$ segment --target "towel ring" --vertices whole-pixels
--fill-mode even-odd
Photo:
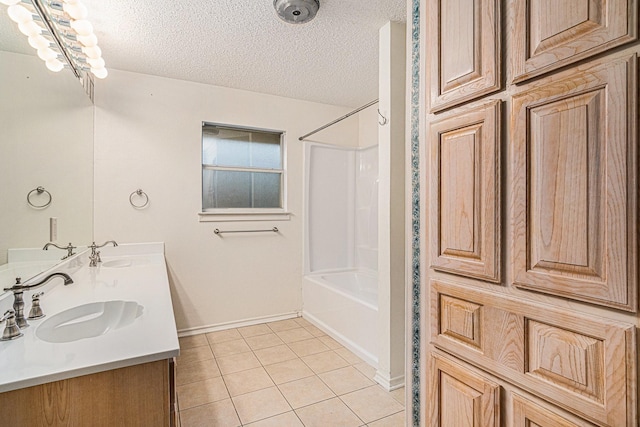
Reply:
[[[141,189],[137,189],[137,190],[131,193],[129,198],[130,202],[130,203],[134,208],[139,209],[145,208],[148,204],[149,202],[149,198],[147,194]],[[134,195],[145,198],[144,199],[144,203],[142,204],[135,204],[133,200]]]
[[[379,115],[382,119],[382,121],[378,120],[379,125],[383,126],[387,124],[388,123],[388,119],[384,116],[382,114],[379,109],[377,110]]]
[[[30,191],[27,195],[27,201],[29,205],[33,207],[38,209],[42,209],[47,207],[51,204],[52,200],[52,196],[51,193],[41,186],[38,186],[37,188]],[[33,203],[32,204],[31,197],[36,192],[38,196],[44,193],[48,196],[48,201],[45,203],[41,205],[37,205]]]

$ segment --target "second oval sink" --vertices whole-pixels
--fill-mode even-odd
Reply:
[[[45,341],[55,343],[70,342],[103,335],[113,330],[128,326],[143,314],[143,306],[133,301],[114,300],[84,304],[61,312],[44,321],[36,330],[36,336]]]

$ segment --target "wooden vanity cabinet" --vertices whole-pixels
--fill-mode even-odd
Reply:
[[[0,393],[0,411],[2,423],[9,422],[14,427],[74,426],[111,427],[115,426],[170,427],[177,425],[177,411],[175,411],[175,398],[174,367],[172,358],[63,380],[31,387]]]
[[[520,427],[639,427],[639,356],[638,347],[640,267],[640,214],[639,79],[638,0],[454,0],[423,0],[426,30],[421,32],[426,58],[424,68],[424,145],[420,161],[423,240],[420,253],[423,270],[423,338],[426,343],[420,361],[426,392],[421,404],[423,424],[433,427],[515,426]]]

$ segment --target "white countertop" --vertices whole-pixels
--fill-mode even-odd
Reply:
[[[46,317],[38,320],[27,320],[31,326],[22,330],[24,336],[11,341],[0,341],[0,392],[8,391],[55,381],[174,357],[179,354],[179,346],[164,256],[164,245],[160,243],[146,244],[129,244],[101,249],[103,263],[97,267],[89,268],[88,252],[84,252],[58,265],[47,272],[66,272],[75,282],[65,287],[60,278],[56,278],[44,286],[24,293],[26,317],[31,306],[31,295],[42,290],[46,293],[41,298],[41,305]],[[133,301],[144,307],[142,314],[127,326],[109,331],[103,335],[65,343],[52,343],[43,341],[36,336],[38,326],[57,313],[83,304],[112,300]],[[131,266],[120,268],[108,268],[103,264],[117,259],[132,260]],[[4,313],[13,303],[13,295],[0,298],[0,314]]]

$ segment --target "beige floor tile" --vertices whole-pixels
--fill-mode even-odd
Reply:
[[[374,385],[375,383],[359,371],[351,366],[323,373],[318,376],[326,383],[332,391],[338,395],[349,393],[354,391]]]
[[[353,364],[357,364],[365,362],[357,356],[347,348],[339,348],[341,349],[336,349],[335,352],[337,353],[348,362],[353,365]]]
[[[336,350],[334,349],[339,349],[343,348],[343,346],[331,337],[324,335],[326,336],[322,336],[318,337],[322,342],[330,348]]]
[[[182,427],[211,427],[215,426],[236,427],[241,425],[232,402],[229,398],[221,401],[196,407],[191,409],[180,411],[180,421]]]
[[[177,365],[184,364],[184,365],[192,363],[198,361],[209,360],[215,358],[209,346],[202,346],[181,350],[180,355],[177,359]]]
[[[311,326],[313,325],[307,320],[302,317],[298,317],[294,319],[292,319],[302,327]]]
[[[246,424],[246,426],[255,427],[304,427],[302,423],[297,416],[293,411],[265,419],[254,423]]]
[[[196,361],[188,364],[178,363],[176,366],[176,385],[183,385],[189,383],[216,377],[219,377],[221,374],[215,359],[208,359],[210,360]]]
[[[315,375],[313,371],[303,362],[299,359],[294,359],[274,364],[265,366],[266,370],[276,384],[281,384]]]
[[[251,351],[251,348],[247,344],[244,339],[235,340],[222,342],[218,343],[212,343],[211,348],[216,358],[222,357],[245,352]]]
[[[238,331],[239,330],[235,329],[230,329],[208,333],[206,335],[207,339],[210,344],[241,339],[242,337]]]
[[[291,343],[295,342],[309,339],[314,338],[307,330],[301,327],[296,328],[283,331],[277,332],[277,335],[286,343]]]
[[[305,329],[309,332],[315,337],[327,336],[326,335],[326,333],[314,325],[310,325],[308,326],[304,326]]]
[[[333,351],[329,351],[307,356],[301,358],[305,364],[306,364],[317,374],[326,372],[348,366],[350,364]]]
[[[276,386],[269,388],[237,396],[232,398],[233,402],[242,423],[245,424],[274,416],[283,413],[291,411],[291,408]]]
[[[401,411],[405,408],[398,402],[387,392],[378,385],[375,385],[370,387],[363,389],[341,396],[341,398],[353,412],[361,418],[366,423],[380,419]]]
[[[402,387],[401,388],[391,391],[390,394],[400,403],[404,406],[405,406],[405,389],[406,388]]]
[[[326,427],[330,426],[351,427],[357,427],[363,424],[361,420],[338,398],[334,398],[329,400],[324,401],[298,409],[295,411],[298,416],[306,427]]]
[[[294,320],[296,319],[285,319],[287,320],[283,320],[274,322],[267,323],[267,324],[274,332],[278,332],[290,329],[298,328],[301,326]]]
[[[322,343],[319,339],[315,338],[289,343],[288,346],[300,357],[307,356],[313,354],[319,353],[330,350],[327,346]]]
[[[230,394],[233,397],[243,394],[271,387],[275,385],[263,367],[260,367],[222,376]]]
[[[238,332],[245,338],[261,335],[268,334],[274,332],[265,324],[260,324],[244,327],[238,328]]]
[[[185,349],[203,346],[207,346],[209,344],[204,334],[197,335],[189,336],[179,338],[180,349]]]
[[[252,350],[257,350],[284,344],[284,342],[274,333],[273,332],[263,335],[255,336],[244,339]]]
[[[271,347],[254,351],[256,352],[254,353],[263,365],[267,365],[274,364],[280,362],[297,358],[297,357],[289,347],[285,345],[281,345],[279,346]]]
[[[253,352],[243,353],[219,358],[217,361],[220,371],[224,375],[249,369],[260,367],[260,361],[256,357]]]
[[[335,397],[335,394],[316,376],[309,377],[279,385],[278,387],[291,406],[295,409]]]
[[[376,373],[376,369],[370,365],[365,362],[364,362],[357,364],[352,365],[367,377],[367,378],[372,379],[374,378]]]
[[[176,390],[179,397],[179,404],[180,410],[186,409],[205,404],[229,398],[229,395],[226,387],[221,377],[217,377],[176,387]]]
[[[405,427],[405,411],[403,411],[381,419],[368,424],[369,427]]]

